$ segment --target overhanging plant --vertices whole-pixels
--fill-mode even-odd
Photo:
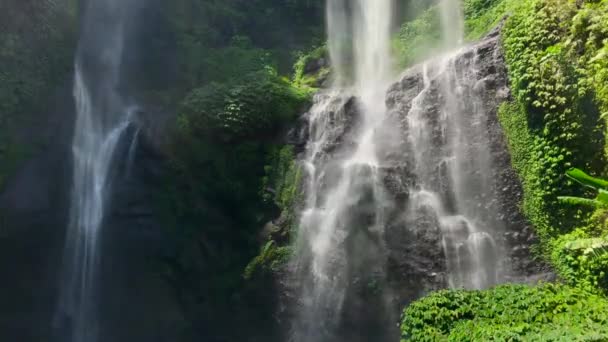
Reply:
[[[597,196],[593,199],[571,196],[561,196],[558,198],[560,202],[572,205],[582,205],[595,208],[608,208],[608,181],[603,179],[597,178],[589,175],[580,169],[572,168],[566,172],[567,177],[584,186],[597,191]]]

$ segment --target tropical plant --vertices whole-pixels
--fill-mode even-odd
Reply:
[[[597,192],[597,196],[593,199],[571,196],[562,196],[558,197],[561,203],[572,205],[581,205],[596,208],[608,207],[608,181],[591,176],[581,170],[576,168],[572,168],[566,172],[567,177],[576,182]]]

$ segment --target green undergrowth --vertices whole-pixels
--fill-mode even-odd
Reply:
[[[75,44],[75,19],[76,4],[72,1],[65,1],[58,3],[48,1],[26,2],[15,0],[6,0],[0,6],[0,190],[8,177],[13,174],[19,164],[37,144],[42,143],[38,137],[18,138],[15,133],[25,127],[30,127],[40,120],[39,115],[47,110],[46,106],[57,86],[67,81],[71,71],[73,49]]]
[[[503,31],[503,41],[508,69],[512,85],[513,101],[501,107],[499,117],[509,142],[513,164],[520,175],[524,186],[524,212],[533,224],[541,240],[541,250],[563,278],[571,284],[602,292],[607,289],[604,272],[608,271],[604,249],[572,247],[583,246],[586,239],[603,239],[607,232],[597,218],[600,214],[582,206],[575,206],[559,202],[558,196],[580,196],[590,191],[565,178],[566,170],[575,166],[597,176],[605,173],[606,161],[604,149],[606,126],[601,113],[605,109],[604,84],[596,80],[606,75],[595,71],[608,41],[608,4],[604,1],[589,1],[577,4],[567,0],[530,0],[508,18]]]
[[[252,138],[262,138],[269,132],[275,132],[292,120],[308,99],[307,92],[291,85],[289,80],[279,76],[272,68],[267,69],[248,74],[243,77],[234,79],[224,83],[213,83],[194,90],[189,93],[182,103],[178,122],[180,131],[183,135],[194,137],[200,134],[221,141],[227,142]]]
[[[296,229],[297,219],[296,207],[301,196],[301,186],[302,170],[296,159],[293,146],[285,145],[276,148],[268,154],[267,164],[265,168],[265,176],[262,181],[263,186],[261,195],[264,201],[277,207],[280,212],[279,216],[274,221],[267,224],[266,236],[267,242],[260,250],[260,254],[253,259],[245,269],[243,276],[247,280],[252,280],[271,275],[281,269],[289,259],[292,254],[291,242]]]
[[[403,312],[401,328],[402,341],[427,341],[431,342],[446,341],[602,341],[608,340],[608,300],[580,289],[563,285],[547,283],[534,287],[523,285],[503,285],[490,290],[482,291],[449,290],[436,292],[425,298],[412,304]]]

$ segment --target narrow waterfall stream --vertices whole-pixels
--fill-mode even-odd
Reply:
[[[76,107],[76,119],[73,142],[73,180],[69,227],[67,233],[64,260],[64,276],[56,322],[61,341],[84,342],[94,342],[98,340],[99,329],[98,314],[99,304],[98,269],[102,257],[99,249],[103,224],[114,171],[112,166],[118,144],[128,135],[131,117],[124,97],[119,91],[126,28],[133,2],[114,0],[86,1],[87,6],[84,13],[81,36],[75,62],[74,96]]]
[[[412,193],[410,208],[414,213],[429,210],[434,213],[439,223],[443,237],[442,242],[447,263],[449,286],[455,288],[482,289],[497,284],[500,271],[498,263],[500,252],[494,238],[504,233],[504,224],[495,218],[497,211],[492,178],[492,165],[486,115],[487,111],[480,96],[480,92],[485,90],[483,80],[477,79],[475,57],[472,64],[462,65],[455,58],[460,52],[423,64],[424,88],[414,100],[408,115],[409,137],[415,160],[415,172],[418,182]],[[425,110],[430,101],[438,101],[440,117],[431,117]]]

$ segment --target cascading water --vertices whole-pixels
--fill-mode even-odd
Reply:
[[[118,91],[125,40],[125,31],[133,1],[115,0],[87,0],[83,18],[82,32],[75,62],[74,96],[76,105],[76,122],[72,149],[73,155],[73,181],[71,197],[70,221],[67,233],[64,260],[64,276],[57,317],[60,341],[85,342],[97,342],[99,332],[98,311],[98,270],[100,262],[100,238],[113,172],[112,166],[118,144],[127,133],[131,121],[124,98]]]
[[[429,209],[436,214],[443,236],[443,246],[447,264],[449,286],[456,288],[482,289],[499,283],[502,271],[499,263],[501,250],[494,240],[504,232],[504,223],[496,219],[497,211],[492,178],[492,164],[486,114],[488,111],[480,95],[486,90],[477,75],[476,58],[472,58],[473,63],[465,64],[457,58],[463,51],[456,51],[423,64],[423,89],[413,101],[412,107],[408,115],[409,140],[414,153],[415,171],[418,181],[410,206],[415,210]],[[460,1],[443,0],[440,5],[443,19],[444,47],[449,48],[460,45],[463,31]],[[430,117],[425,109],[429,102],[440,105],[439,117]],[[430,89],[438,89],[439,94]]]
[[[334,88],[326,92],[318,94],[309,115],[309,141],[304,165],[307,172],[307,198],[300,222],[296,262],[302,285],[300,296],[302,307],[294,325],[291,340],[297,342],[335,341],[332,336],[339,327],[343,304],[350,285],[358,272],[381,273],[383,262],[376,260],[382,258],[383,221],[382,214],[383,190],[378,177],[378,162],[375,139],[386,112],[385,95],[390,79],[390,41],[392,0],[359,1],[329,0],[327,6],[330,56],[334,67]],[[329,156],[328,152],[336,143],[335,139],[347,130],[353,138],[340,153],[339,161]],[[345,112],[344,106],[351,108],[350,113]]]
[[[442,42],[443,48],[455,48],[462,44],[464,39],[464,16],[462,8],[461,0],[440,0],[439,5],[443,41]]]

